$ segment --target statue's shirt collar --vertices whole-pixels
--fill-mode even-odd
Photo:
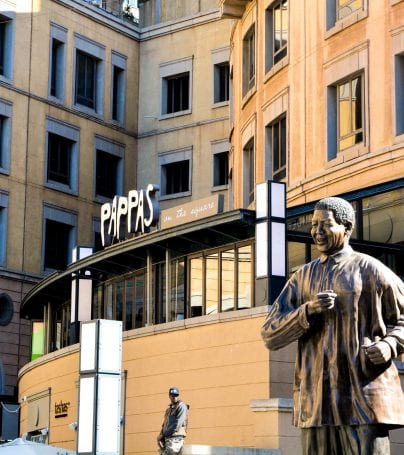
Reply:
[[[353,249],[349,246],[351,245],[346,245],[344,248],[335,253],[331,255],[321,254],[320,258],[320,262],[324,264],[325,263],[330,259],[333,263],[338,263],[347,258],[353,253]]]

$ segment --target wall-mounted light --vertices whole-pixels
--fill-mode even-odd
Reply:
[[[282,288],[286,279],[286,244],[286,185],[282,182],[267,181],[263,183],[258,184],[256,188],[256,279],[268,279],[268,304],[272,304]]]

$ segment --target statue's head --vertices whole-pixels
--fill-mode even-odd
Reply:
[[[344,225],[351,233],[354,228],[355,224],[355,214],[354,210],[352,206],[349,202],[344,199],[337,197],[329,197],[322,199],[315,204],[314,210],[326,210],[332,212],[337,223]]]

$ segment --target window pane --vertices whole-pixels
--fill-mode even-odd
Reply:
[[[122,321],[123,317],[123,303],[124,299],[125,283],[123,280],[122,282],[116,283],[115,286],[115,320]]]
[[[203,260],[200,256],[199,258],[194,258],[190,260],[190,295],[191,317],[198,316],[202,315],[203,293],[202,294],[203,278]]]
[[[190,109],[189,108],[189,72],[184,74],[176,75],[165,79],[167,87],[167,108],[165,113],[172,113]]]
[[[121,121],[119,109],[119,104],[123,81],[123,70],[117,66],[113,66],[113,79],[112,102],[112,119]]]
[[[349,90],[350,86],[349,82],[346,83],[339,86],[339,133],[340,137],[345,136],[350,133],[350,99],[349,95],[351,90]]]
[[[185,263],[183,259],[179,260],[175,260],[171,262],[171,320],[180,320],[184,319],[185,315],[185,297],[184,293],[185,279]]]
[[[235,252],[234,249],[222,252],[221,257],[221,311],[228,311],[234,309],[235,299],[234,293],[235,285]]]
[[[359,77],[352,80],[352,119],[353,123],[352,128],[352,132],[362,128],[362,105],[361,82],[361,78]]]
[[[112,199],[117,193],[117,182],[118,178],[117,174],[118,170],[118,165],[120,158],[116,156],[103,151],[97,150],[96,167],[96,194],[102,196]]]
[[[45,232],[45,268],[60,270],[64,270],[67,266],[69,253],[68,249],[70,243],[69,238],[72,227],[66,224],[48,219],[46,219]]]
[[[96,89],[96,58],[78,51],[76,59],[76,102],[90,108],[95,109]]]
[[[166,164],[162,166],[162,171],[165,177],[165,183],[164,194],[168,195],[171,194],[180,193],[189,191],[189,160],[185,160]]]
[[[133,316],[134,298],[134,281],[132,278],[125,280],[125,319],[123,326],[125,330],[129,330],[133,328],[132,323]]]
[[[135,328],[141,327],[144,325],[145,315],[145,276],[144,272],[135,276]]]
[[[219,299],[218,291],[219,282],[218,271],[218,253],[213,253],[213,254],[206,256],[206,315],[217,313],[218,311],[218,297]]]
[[[238,299],[237,308],[239,309],[248,308],[252,307],[252,249],[251,245],[246,245],[238,249]]]
[[[404,189],[399,189],[363,199],[363,236],[364,240],[386,243],[404,244]]]
[[[67,185],[70,185],[70,171],[71,149],[74,143],[67,139],[52,133],[49,133],[48,138],[48,180],[50,180]]]
[[[220,186],[228,184],[228,152],[223,152],[221,153],[216,153],[214,156],[214,183],[213,181],[214,186]]]

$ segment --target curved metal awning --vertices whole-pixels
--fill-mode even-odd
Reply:
[[[155,263],[164,260],[166,249],[172,250],[173,256],[180,256],[234,242],[254,237],[255,231],[255,211],[239,209],[219,214],[177,226],[145,234],[117,243],[72,264],[68,266],[66,270],[53,273],[37,284],[24,298],[21,305],[21,316],[28,318],[43,318],[43,305],[47,303],[56,304],[64,302],[70,299],[72,274],[81,271],[90,271],[93,278],[96,282],[124,274],[146,266],[146,259],[149,251]]]

